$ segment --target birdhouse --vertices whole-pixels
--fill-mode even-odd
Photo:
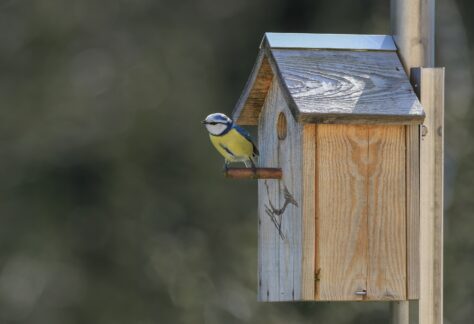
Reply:
[[[402,66],[392,36],[300,34],[266,33],[262,42],[255,66],[233,113],[233,120],[239,125],[258,125],[259,167],[281,168],[281,179],[258,179],[258,186],[258,259],[258,298],[262,301],[295,301],[306,300],[329,301],[405,300],[418,298],[419,282],[419,161],[420,125],[424,119],[424,112]]]

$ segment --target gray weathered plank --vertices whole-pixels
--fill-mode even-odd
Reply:
[[[278,301],[301,300],[302,268],[302,203],[301,195],[302,187],[302,172],[301,149],[303,125],[296,123],[289,110],[282,96],[280,87],[276,79],[271,87],[259,120],[259,148],[261,153],[260,166],[271,167],[281,167],[284,177],[280,180],[259,180],[259,300],[266,301]],[[276,131],[277,120],[280,113],[285,114],[287,123],[287,135],[285,139],[279,141]]]
[[[420,124],[424,118],[424,112],[410,84],[396,53],[392,52],[367,52],[324,50],[310,50],[266,49],[271,64],[275,66],[282,83],[289,106],[298,121],[309,123],[346,123],[379,124]]]

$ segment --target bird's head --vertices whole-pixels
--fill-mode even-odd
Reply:
[[[229,130],[233,123],[231,119],[224,114],[220,113],[215,113],[208,115],[205,120],[202,121],[202,124],[204,124],[209,133],[217,136],[222,134]]]

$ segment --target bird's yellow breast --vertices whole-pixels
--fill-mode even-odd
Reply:
[[[219,136],[210,135],[210,139],[212,143],[219,152],[226,160],[231,161],[237,161],[248,160],[252,156],[253,152],[253,144],[237,131],[235,129],[231,129],[229,132],[223,135]]]

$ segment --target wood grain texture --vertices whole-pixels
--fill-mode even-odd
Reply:
[[[318,125],[317,130],[317,159],[318,173],[317,177],[318,193],[317,203],[318,247],[317,245],[319,278],[316,297],[320,300],[363,300],[365,296],[355,295],[356,291],[367,290],[367,266],[368,262],[367,247],[367,176],[368,126]]]
[[[259,134],[260,164],[271,167],[280,167],[283,172],[282,180],[259,180],[259,290],[258,299],[262,301],[289,301],[302,299],[302,205],[302,163],[301,159],[302,125],[297,123],[291,115],[281,93],[280,86],[276,80],[272,84],[259,120]],[[277,136],[277,121],[280,113],[285,114],[287,122],[287,137],[283,140],[279,140]]]
[[[406,193],[405,186],[406,182],[405,163],[405,126],[370,126],[368,137],[368,188],[367,192],[368,208],[368,257],[367,300],[404,300],[406,296]]]
[[[263,50],[261,50],[258,55],[256,62],[242,93],[232,113],[233,118],[239,125],[257,125],[259,116],[267,95],[269,88],[272,83],[273,73],[267,58],[266,58]]]
[[[343,123],[366,124],[420,124],[424,118],[424,112],[410,84],[396,53],[392,52],[364,52],[352,51],[272,49],[266,51],[268,57],[282,84],[288,104],[297,120],[306,123]]]
[[[303,154],[302,165],[303,178],[302,201],[302,271],[301,296],[302,300],[315,300],[316,271],[315,269],[316,259],[316,250],[315,246],[316,242],[316,201],[316,124],[307,124],[303,126],[302,143]]]
[[[238,124],[249,125],[256,125],[263,104],[274,75],[278,75],[286,102],[297,120],[304,123],[391,124],[420,124],[424,118],[424,112],[411,87],[402,65],[396,53],[388,51],[370,52],[364,51],[273,49],[269,47],[268,43],[265,39],[252,72],[242,94],[233,111],[233,118]]]
[[[317,243],[317,267],[320,279],[317,286],[316,299],[321,300],[404,300],[406,296],[406,215],[405,126],[341,125],[317,125],[317,219],[316,223],[318,236]],[[356,293],[366,291],[365,296]]]
[[[275,229],[272,221],[266,213],[266,206],[269,195],[274,200],[278,199],[279,195],[278,191],[279,181],[275,180],[258,180],[258,212],[259,218],[258,225],[258,283],[259,281],[258,298],[259,301],[268,301],[279,300],[279,234]],[[278,88],[270,89],[259,119],[258,134],[258,146],[260,153],[259,160],[259,164],[269,167],[280,167],[276,148],[278,144],[276,136],[272,136],[272,120],[274,113],[272,109],[278,102],[279,97],[278,92]]]
[[[443,160],[444,106],[444,68],[422,68],[413,74],[420,90],[420,99],[427,112],[427,117],[424,124],[425,130],[421,140],[420,153],[421,172],[420,177],[420,227],[421,231],[420,238],[420,257],[421,261],[420,270],[422,274],[420,282],[419,323],[432,323],[439,324],[443,323]]]
[[[414,300],[419,298],[420,280],[420,190],[420,125],[411,125],[406,127],[406,184],[407,192],[406,196],[407,208],[407,293],[407,299]]]

